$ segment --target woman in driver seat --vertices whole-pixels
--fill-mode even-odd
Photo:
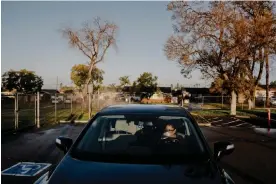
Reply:
[[[183,139],[183,136],[179,135],[177,132],[176,127],[175,129],[174,125],[170,124],[167,124],[165,128],[165,131],[163,135],[166,137],[171,138]]]

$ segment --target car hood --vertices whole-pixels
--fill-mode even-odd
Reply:
[[[196,164],[176,165],[172,166],[158,165],[130,164],[106,163],[95,162],[78,160],[66,155],[59,165],[53,173],[49,180],[49,184],[61,184],[59,183],[68,184],[74,184],[78,183],[85,184],[102,184],[106,183],[110,184],[112,182],[123,184],[135,183],[139,184],[144,183],[172,184],[171,183],[177,184],[190,183],[202,183],[206,184],[211,183],[221,183],[221,178],[219,173],[210,163],[200,164]]]

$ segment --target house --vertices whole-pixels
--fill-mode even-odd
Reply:
[[[256,103],[260,103],[262,104],[266,99],[266,85],[259,85],[256,90],[255,96],[256,100]],[[276,97],[276,87],[274,86],[270,86],[269,89],[269,98],[274,97]]]
[[[255,97],[258,98],[265,98],[266,96],[266,85],[259,85],[256,90],[256,92]],[[274,86],[269,86],[269,98],[274,97],[276,97],[276,87]]]
[[[50,101],[50,100],[55,98],[55,94],[60,94],[60,92],[58,90],[54,89],[42,89],[40,93],[41,100],[46,101]]]

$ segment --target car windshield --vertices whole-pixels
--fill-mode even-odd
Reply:
[[[159,162],[172,161],[174,160],[178,162],[194,158],[198,159],[200,156],[202,159],[206,152],[194,126],[189,119],[185,117],[167,116],[139,115],[107,115],[105,116],[100,116],[94,120],[87,130],[80,138],[72,149],[71,153],[75,156],[81,159],[87,159],[97,161],[123,162],[124,161],[133,163],[134,162]]]

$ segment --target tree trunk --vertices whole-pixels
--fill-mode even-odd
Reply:
[[[248,100],[248,110],[254,109],[255,107],[255,100],[256,88],[255,86],[252,93],[250,93],[250,98]]]
[[[92,111],[93,107],[92,109],[93,99],[93,85],[92,76],[92,72],[95,66],[94,62],[95,61],[91,60],[89,68],[88,77],[86,83],[86,85],[87,93],[90,99],[90,103],[89,116],[91,119],[92,115]],[[89,91],[89,86],[91,82],[91,91]]]
[[[233,90],[232,89],[231,96],[231,110],[230,115],[236,115],[236,107],[237,95],[235,91]]]
[[[83,112],[84,100],[84,98],[82,98],[81,109],[82,114]]]
[[[89,93],[90,101],[90,112],[89,116],[91,119],[93,112],[92,114],[93,106],[93,99],[94,101],[93,97],[94,95],[93,94],[94,92],[93,83],[92,81],[91,88],[91,92]]]
[[[269,63],[268,52],[266,48],[265,51],[265,56],[266,70],[266,107],[270,107],[269,98]]]
[[[253,95],[253,99],[252,108],[255,108],[256,104],[256,85],[254,88]]]
[[[251,98],[249,98],[248,101],[248,110],[250,110],[254,107],[251,106],[253,106],[253,102]]]

